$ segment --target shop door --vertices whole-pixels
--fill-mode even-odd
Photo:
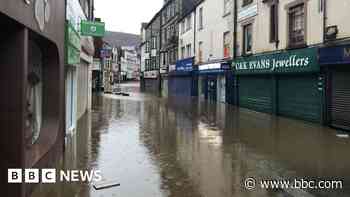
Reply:
[[[321,93],[318,89],[318,75],[303,75],[301,76],[283,76],[279,77],[278,82],[278,94],[277,102],[278,100],[277,113],[280,115],[315,122],[320,122],[321,118]]]
[[[217,83],[218,87],[217,87],[218,89],[218,101],[224,103],[226,102],[226,83],[225,76],[220,76],[218,79],[218,85]]]
[[[331,113],[331,124],[332,126],[345,129],[350,130],[350,72],[344,72],[336,71],[332,73],[332,80]]]
[[[208,100],[212,101],[216,101],[217,99],[217,81],[216,77],[209,77],[208,80]]]
[[[272,113],[272,98],[271,77],[267,76],[242,76],[238,78],[239,97],[239,106],[241,107],[250,109],[262,112],[271,113]]]

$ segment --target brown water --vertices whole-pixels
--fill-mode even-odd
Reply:
[[[272,190],[258,189],[250,191],[244,188],[243,180],[251,176],[258,180],[280,178],[286,179],[297,178],[330,180],[342,178],[345,189],[329,190],[307,190],[304,196],[350,196],[349,186],[350,180],[350,140],[346,138],[338,138],[335,130],[304,122],[259,113],[222,104],[199,102],[194,99],[182,98],[176,98],[165,100],[137,93],[138,87],[126,86],[126,90],[132,93],[130,97],[112,96],[94,97],[92,112],[85,115],[79,122],[76,134],[68,138],[66,152],[58,168],[71,169],[93,169],[102,171],[104,180],[109,181],[113,180],[122,186],[97,191],[89,184],[79,184],[65,183],[50,185],[42,185],[37,188],[32,197],[143,197],[256,197],[277,197],[302,196],[299,190]]]

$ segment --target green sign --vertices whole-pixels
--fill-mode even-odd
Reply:
[[[280,73],[287,73],[310,72],[320,72],[320,67],[317,60],[317,48],[307,48],[305,49],[301,49],[267,55],[259,55],[247,57],[242,57],[237,59],[233,61],[232,65],[235,70],[236,74],[257,74]]]
[[[65,62],[66,64],[71,65],[78,64],[80,61],[80,50],[81,46],[79,33],[78,33],[70,23],[71,22],[67,22],[66,25],[66,36],[65,51],[66,49]]]
[[[105,33],[105,23],[100,22],[88,21],[82,20],[81,23],[81,35],[86,36],[103,37]]]

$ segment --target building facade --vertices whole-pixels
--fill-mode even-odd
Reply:
[[[233,22],[233,7],[232,9],[233,1],[231,0],[222,0],[218,1],[212,0],[206,0],[199,3],[195,9],[196,15],[195,42],[196,60],[196,64],[198,64],[198,97],[217,102],[228,102],[227,92],[231,91],[231,85],[228,90],[226,87],[230,82],[230,63],[232,58]]]
[[[93,37],[81,36],[80,31],[80,25],[82,20],[93,20],[92,7],[92,1],[88,0],[67,0],[66,18],[67,20],[66,35],[67,39],[66,48],[66,75],[65,79],[66,95],[66,134],[73,134],[78,121],[85,113],[85,112],[91,108],[92,86],[92,70],[91,70],[93,62],[94,48]]]
[[[319,61],[322,69],[325,70],[326,85],[325,96],[326,94],[325,110],[326,114],[325,121],[330,126],[342,129],[350,130],[350,87],[349,83],[350,77],[349,63],[350,53],[350,38],[349,40],[350,32],[350,28],[347,21],[349,15],[347,11],[350,7],[350,3],[346,1],[336,2],[327,0],[323,2],[323,18],[324,36],[323,34],[324,43],[319,52]]]
[[[13,184],[7,184],[7,169],[12,168],[51,168],[59,158],[63,150],[65,127],[64,59],[65,23],[65,1],[29,1],[2,1],[0,8],[0,22],[4,28],[0,32],[0,65],[4,69],[1,73],[1,88],[6,94],[1,100],[0,108],[2,112],[1,125],[1,142],[2,158],[0,163],[1,173],[2,196],[24,197],[29,195],[35,186],[23,183]],[[47,12],[48,8],[52,12]],[[48,13],[43,15],[40,13]]]
[[[239,106],[259,111],[310,121],[322,123],[324,120],[324,107],[325,75],[321,69],[317,59],[318,53],[318,48],[323,42],[323,13],[321,1],[303,1],[299,0],[277,1],[244,1],[238,1],[237,8],[237,41],[236,46],[238,58],[234,60],[235,72],[237,76],[238,89],[237,93]]]
[[[160,95],[161,91],[160,84],[161,86],[160,75],[160,50],[161,28],[160,30],[161,24],[161,12],[158,12],[148,24],[145,28],[145,51],[144,55],[145,63],[145,70],[143,74],[144,82],[144,88],[145,92],[148,92],[156,95]]]

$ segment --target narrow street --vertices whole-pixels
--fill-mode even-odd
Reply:
[[[46,184],[38,186],[31,197],[115,197],[119,196],[130,197],[226,197],[317,196],[350,196],[349,184],[350,180],[350,160],[348,153],[350,142],[348,138],[337,137],[337,131],[310,123],[278,117],[242,109],[238,109],[228,105],[192,101],[187,98],[161,99],[140,93],[137,84],[124,84],[123,89],[132,95],[128,97],[109,95],[94,97],[92,112],[87,114],[79,121],[77,131],[68,138],[63,160],[56,167],[67,169],[97,169],[102,171],[103,180],[120,183],[120,186],[96,191],[91,184]],[[251,176],[258,180],[279,178],[288,179],[296,178],[330,180],[344,176],[344,188],[331,190],[311,190],[302,195],[296,190],[248,190],[244,188],[243,180]]]

